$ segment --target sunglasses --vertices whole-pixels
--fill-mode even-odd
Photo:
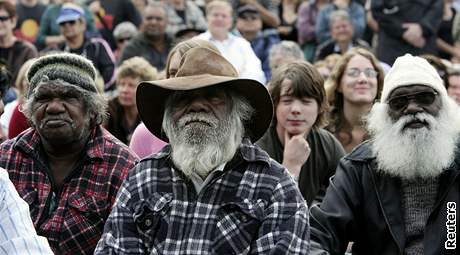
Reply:
[[[244,20],[251,21],[259,19],[259,16],[256,14],[252,15],[248,15],[242,14],[244,15],[240,15],[240,18]]]
[[[388,103],[391,109],[396,111],[401,110],[406,108],[409,103],[410,100],[414,100],[418,105],[423,106],[428,106],[432,104],[435,100],[438,93],[434,91],[426,91],[422,92],[418,92],[413,94],[397,96],[389,99]]]
[[[76,20],[72,20],[70,21],[66,21],[59,24],[59,26],[65,26],[67,24],[73,25],[76,24]]]
[[[0,16],[0,21],[3,22],[8,20],[12,17],[8,16]]]
[[[350,68],[345,71],[345,73],[347,76],[356,78],[357,77],[362,73],[364,73],[367,78],[376,78],[378,74],[378,72],[373,69],[369,68],[363,69],[365,70],[361,70],[357,68]]]
[[[123,42],[128,41],[132,38],[128,37],[126,38],[121,38],[117,39],[117,42],[120,43],[125,43]]]

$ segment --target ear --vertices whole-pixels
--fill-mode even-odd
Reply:
[[[13,22],[13,27],[16,27],[17,23],[17,16],[13,16],[11,19],[12,24]]]

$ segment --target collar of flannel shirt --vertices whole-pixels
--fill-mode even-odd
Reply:
[[[96,127],[92,129],[88,143],[86,145],[87,150],[86,151],[87,157],[91,159],[98,159],[102,160],[103,156],[104,136],[100,135],[103,131],[100,126],[96,126]],[[41,139],[38,133],[34,128],[30,132],[26,132],[23,136],[19,137],[18,138],[14,146],[16,150],[17,149],[23,151],[28,154],[37,154],[38,152],[37,148],[41,148]]]

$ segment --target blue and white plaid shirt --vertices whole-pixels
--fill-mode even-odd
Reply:
[[[36,255],[53,254],[49,245],[45,237],[38,236],[34,228],[29,212],[29,208],[27,203],[21,199],[12,182],[9,180],[8,173],[5,169],[0,168],[0,254],[4,255],[15,254],[31,254]]]
[[[114,207],[105,225],[104,233],[96,248],[95,254],[309,254],[309,226],[308,209],[296,185],[284,167],[273,160],[262,150],[245,139],[233,159],[225,165],[224,171],[220,172],[197,194],[192,182],[179,171],[172,170],[168,145],[159,153],[146,158],[130,171],[118,194]]]

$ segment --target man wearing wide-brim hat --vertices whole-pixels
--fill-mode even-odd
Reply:
[[[218,53],[204,48],[195,48],[188,51],[181,59],[181,64],[175,78],[141,83],[137,91],[137,103],[140,116],[147,127],[155,136],[169,140],[170,144],[157,154],[145,158],[132,170],[124,183],[97,247],[96,254],[124,254],[128,253],[151,254],[240,254],[244,253],[271,254],[308,254],[309,248],[308,209],[295,183],[284,168],[253,143],[263,135],[269,125],[273,115],[271,99],[265,87],[257,81],[239,78],[235,68]]]

